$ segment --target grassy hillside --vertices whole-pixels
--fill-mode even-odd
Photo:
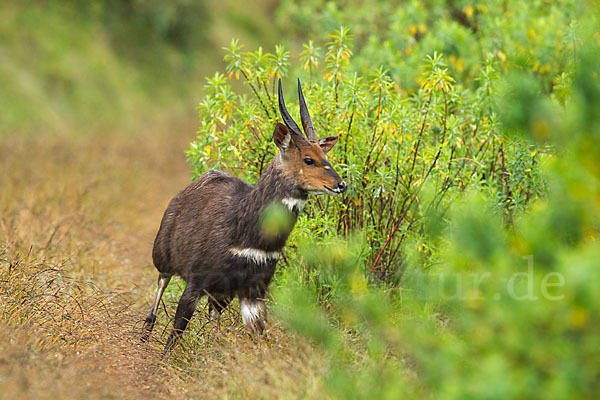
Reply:
[[[219,49],[234,35],[243,36],[248,42],[269,45],[276,30],[268,23],[269,1],[259,2],[250,14],[237,2],[229,1],[208,4],[176,1],[165,4],[158,2],[119,1],[95,2],[61,1],[11,1],[0,4],[0,106],[3,111],[0,115],[0,130],[3,135],[15,133],[91,131],[124,130],[139,129],[144,121],[170,115],[193,117],[193,110],[199,98],[206,74],[220,63]]]

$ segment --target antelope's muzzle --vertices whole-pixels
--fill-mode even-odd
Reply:
[[[337,193],[344,193],[347,187],[346,183],[344,181],[340,181],[337,186],[332,190]]]

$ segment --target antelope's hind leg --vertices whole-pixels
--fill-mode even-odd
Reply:
[[[163,294],[170,281],[171,277],[172,276],[161,273],[160,272],[158,280],[158,286],[155,298],[149,313],[145,320],[143,328],[143,332],[141,338],[144,343],[148,340],[153,329],[156,319],[156,314]]]

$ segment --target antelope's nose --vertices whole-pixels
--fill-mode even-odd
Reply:
[[[337,191],[340,193],[346,192],[345,191],[347,187],[346,183],[343,181],[339,181],[341,182],[337,185],[336,190]]]

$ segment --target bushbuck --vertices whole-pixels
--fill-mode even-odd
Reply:
[[[186,287],[179,301],[170,335],[165,346],[165,353],[177,342],[192,316],[201,297],[207,294],[210,316],[217,318],[234,297],[238,295],[244,325],[255,334],[262,333],[266,326],[266,316],[264,299],[282,249],[309,194],[337,195],[346,191],[346,185],[324,156],[337,143],[338,135],[318,139],[298,80],[300,113],[304,134],[286,109],[282,88],[279,79],[278,93],[280,114],[285,124],[277,123],[272,138],[279,151],[254,186],[218,170],[208,171],[175,196],[164,213],[152,252],[153,262],[159,273],[157,294],[144,324],[142,340],[147,340],[154,326],[157,310],[164,291],[173,275],[181,276],[186,281]],[[261,225],[266,208],[277,204],[284,210],[277,215],[287,218],[291,222],[274,234],[266,232]]]

